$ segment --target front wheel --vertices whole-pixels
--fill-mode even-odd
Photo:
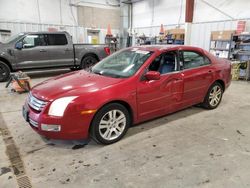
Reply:
[[[104,144],[110,144],[114,143],[118,141],[126,134],[127,130],[131,123],[131,119],[130,115],[128,111],[123,105],[116,103],[112,103],[103,107],[103,108],[98,111],[93,120],[91,126],[91,132],[90,132],[93,139],[98,142]]]
[[[11,73],[9,66],[3,62],[1,60],[0,62],[0,82],[2,82],[7,81],[10,75],[10,71]]]
[[[222,99],[223,93],[223,88],[221,84],[217,82],[215,82],[209,89],[205,98],[204,103],[203,101],[203,106],[208,109],[213,109],[217,108],[220,103]]]

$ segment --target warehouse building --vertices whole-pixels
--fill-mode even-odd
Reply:
[[[250,1],[246,0],[176,0],[11,0],[0,0],[0,187],[8,188],[57,187],[140,187],[144,188],[159,187],[233,187],[249,187],[250,121],[250,11]]]

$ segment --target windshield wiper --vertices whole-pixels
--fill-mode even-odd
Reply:
[[[92,70],[91,68],[91,72],[95,73],[94,74],[102,75],[104,74],[100,71],[97,72]]]

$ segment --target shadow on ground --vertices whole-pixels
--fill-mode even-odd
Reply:
[[[167,123],[174,121],[203,112],[206,110],[200,107],[189,107],[189,108],[170,114],[162,117],[151,120],[135,125],[134,125],[129,129],[127,133],[123,139],[126,139],[133,136],[137,136],[135,135],[143,132],[162,126],[167,126]],[[44,138],[42,138],[47,145],[52,146],[63,148],[79,149],[84,147],[87,145],[93,147],[102,147],[103,145],[97,143],[91,139],[87,140],[52,140]]]

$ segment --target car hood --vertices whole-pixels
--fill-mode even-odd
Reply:
[[[66,96],[79,96],[83,94],[89,93],[93,93],[107,88],[117,84],[118,83],[124,80],[125,79],[107,77],[105,76],[95,74],[86,72],[87,71],[79,71],[75,72],[72,72],[52,78],[42,82],[33,87],[31,91],[32,95],[40,99],[48,101],[52,101],[58,98]]]
[[[13,47],[9,44],[0,43],[0,51],[3,52],[7,52],[7,49]],[[0,55],[4,55],[2,54],[0,54]]]
[[[4,47],[5,49],[5,44],[1,43],[0,44],[0,51],[3,51]]]

